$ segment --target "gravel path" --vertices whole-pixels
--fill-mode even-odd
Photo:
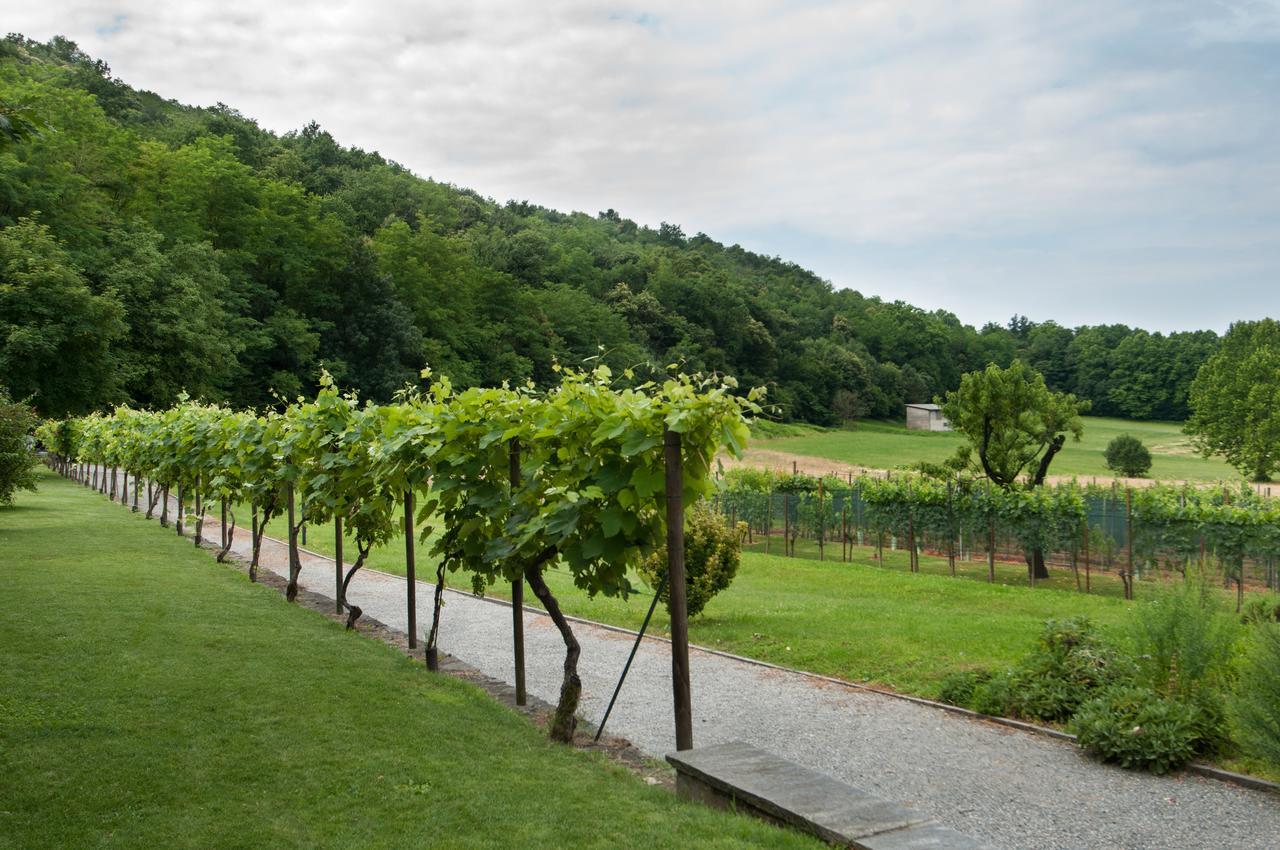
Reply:
[[[1196,776],[1156,777],[1096,764],[1067,743],[817,679],[691,649],[695,746],[742,740],[875,793],[930,813],[946,824],[999,848],[1280,848],[1280,797]],[[609,733],[623,737],[657,758],[674,748],[669,646],[663,641],[645,639],[609,723]],[[510,607],[453,591],[447,594],[440,635],[440,649],[507,683],[513,681]],[[581,645],[582,716],[598,722],[635,637],[595,625],[574,624]],[[553,703],[558,697],[564,646],[548,617],[526,611],[525,620],[529,693]],[[364,570],[352,582],[350,598],[369,615],[401,631],[407,628],[406,579]],[[301,585],[331,598],[334,591],[333,561],[304,554]],[[262,566],[287,575],[285,545],[264,539]],[[419,581],[416,594],[419,632],[429,627],[432,585]],[[247,556],[250,535],[238,532],[234,550]],[[217,522],[206,523],[206,536],[218,540]]]

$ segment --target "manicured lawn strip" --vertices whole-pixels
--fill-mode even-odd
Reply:
[[[1219,458],[1207,459],[1194,453],[1179,423],[1141,422],[1099,417],[1084,417],[1084,436],[1080,443],[1069,441],[1052,464],[1050,474],[1058,476],[1109,477],[1115,474],[1105,467],[1103,452],[1114,436],[1127,433],[1139,438],[1152,453],[1153,463],[1149,477],[1158,480],[1237,481],[1240,474]],[[864,420],[855,430],[832,430],[793,437],[753,440],[749,447],[829,459],[837,462],[877,469],[892,469],[925,461],[940,462],[951,456],[964,439],[958,433],[909,431],[902,425]]]
[[[429,674],[395,650],[293,606],[183,541],[81,487],[46,475],[37,494],[22,494],[18,507],[0,512],[0,574],[8,595],[0,628],[0,847],[511,847],[809,847],[813,842],[754,821],[685,804],[597,757],[548,744],[541,732],[468,685]]]

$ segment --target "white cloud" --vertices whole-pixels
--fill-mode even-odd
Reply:
[[[1243,317],[1268,309],[1258,284],[1277,270],[1275,176],[1280,169],[1274,96],[1255,72],[1260,64],[1274,77],[1280,62],[1264,45],[1280,28],[1275,3],[1222,5],[984,2],[742,3],[609,5],[563,0],[540,3],[347,2],[278,4],[232,0],[219,3],[55,2],[10,11],[8,25],[34,37],[69,36],[131,83],[189,103],[225,102],[281,132],[315,118],[344,143],[380,151],[422,173],[494,195],[589,211],[612,207],[650,224],[665,220],[815,267],[838,284],[911,296],[924,307],[946,304],[973,322],[1019,312],[1151,325],[1139,310],[1164,286],[1178,289],[1186,278],[1224,285],[1218,302]],[[1165,304],[1161,325],[1196,325],[1206,320],[1195,304]],[[871,258],[879,252],[916,257],[890,275]],[[1087,298],[1092,286],[1101,293],[1129,287],[1133,300]],[[1101,253],[1087,241],[1100,231],[1119,244]],[[1240,42],[1263,44],[1255,52],[1221,54]],[[1161,262],[1161,247],[1175,246],[1179,262]],[[1039,288],[1028,279],[1063,281]]]

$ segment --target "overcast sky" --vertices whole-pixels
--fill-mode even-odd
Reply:
[[[609,208],[654,227],[663,220],[811,268],[840,287],[950,311],[977,325],[1019,313],[1069,324],[1119,322],[1156,329],[1224,328],[1231,320],[1280,314],[1280,0],[1124,3],[1119,0],[927,2],[652,2],[633,5],[547,0],[536,2],[166,2],[43,2],[6,8],[4,27],[42,40],[61,33],[106,62],[126,82],[190,104],[227,103],[275,132],[296,129],[314,118],[342,143],[374,149],[422,174],[494,196],[592,213]]]

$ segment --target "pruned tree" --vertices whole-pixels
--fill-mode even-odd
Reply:
[[[959,389],[947,393],[941,409],[953,429],[963,434],[969,442],[957,452],[957,460],[1002,489],[1012,489],[1024,480],[1027,487],[1034,488],[1043,484],[1053,459],[1063,448],[1069,435],[1078,441],[1084,432],[1080,414],[1088,410],[1089,402],[1077,400],[1073,394],[1049,391],[1042,375],[1015,359],[1007,369],[991,364],[984,370],[962,375]],[[1028,553],[1029,572],[1035,578],[1048,578],[1042,549],[1037,548]]]

